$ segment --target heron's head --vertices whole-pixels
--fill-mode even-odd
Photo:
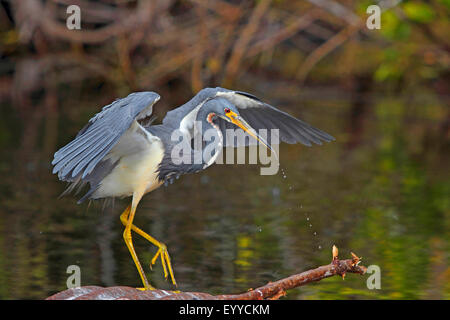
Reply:
[[[225,98],[214,98],[209,100],[208,100],[202,108],[206,115],[206,121],[212,125],[215,125],[218,118],[219,118],[231,123],[240,128],[249,135],[257,140],[266,147],[271,150],[273,149],[270,146],[241,116],[239,112],[238,108]]]

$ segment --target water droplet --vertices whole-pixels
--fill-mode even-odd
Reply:
[[[306,220],[309,221],[309,217],[307,217]]]
[[[322,247],[320,244],[318,247],[319,250],[323,248]]]
[[[312,226],[312,224],[309,224],[310,229]]]
[[[275,187],[271,189],[272,200],[272,204],[276,205],[280,203],[280,194],[281,192],[279,188]]]
[[[285,172],[284,169],[281,169],[281,173],[284,180],[285,178],[286,180],[287,176]]]
[[[273,188],[272,189],[272,194],[275,198],[275,196],[279,196],[280,194],[280,189],[276,187],[275,187]]]
[[[315,235],[317,235],[317,232],[312,233]]]

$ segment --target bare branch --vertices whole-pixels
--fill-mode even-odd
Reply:
[[[311,3],[329,12],[337,17],[341,18],[345,20],[350,24],[353,25],[357,25],[360,23],[360,19],[358,15],[357,15],[352,11],[341,4],[337,2],[329,0],[307,0]]]
[[[327,55],[335,49],[342,44],[352,36],[360,29],[363,24],[362,23],[357,25],[351,25],[345,28],[316,49],[306,58],[302,65],[299,69],[296,76],[299,81],[304,82],[307,76],[314,66]]]
[[[70,289],[46,298],[50,300],[58,300],[73,299],[82,300],[113,299],[128,300],[132,299],[147,300],[190,300],[194,299],[199,300],[249,300],[278,299],[286,294],[286,291],[313,282],[337,275],[344,277],[348,273],[365,274],[366,268],[359,265],[361,259],[352,252],[352,259],[343,260],[339,260],[337,247],[333,246],[332,255],[332,262],[328,265],[323,266],[294,275],[274,282],[270,282],[266,285],[240,294],[222,295],[214,296],[206,293],[196,292],[178,292],[162,290],[149,290],[143,291],[128,287],[114,287],[104,288],[92,286]]]

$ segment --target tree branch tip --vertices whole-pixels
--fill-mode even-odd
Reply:
[[[338,248],[334,245],[333,244],[332,250],[332,254],[333,260],[337,258],[338,256]]]
[[[352,267],[357,266],[359,265],[362,259],[362,257],[358,257],[357,255],[352,252],[351,251],[352,259]]]
[[[359,266],[357,267],[361,269],[361,270],[360,274],[363,275],[367,272],[367,267],[363,266]]]

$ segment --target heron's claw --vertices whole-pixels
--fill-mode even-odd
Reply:
[[[152,259],[150,263],[150,267],[152,270],[152,266],[157,262],[158,257],[161,257],[161,261],[164,273],[165,280],[166,278],[167,280],[169,274],[170,274],[171,280],[174,286],[178,285],[177,284],[175,279],[174,276],[172,267],[169,254],[165,245],[161,243],[157,252]]]
[[[149,287],[139,287],[135,289],[142,291],[151,290],[155,290],[155,288],[151,286],[147,286]]]

